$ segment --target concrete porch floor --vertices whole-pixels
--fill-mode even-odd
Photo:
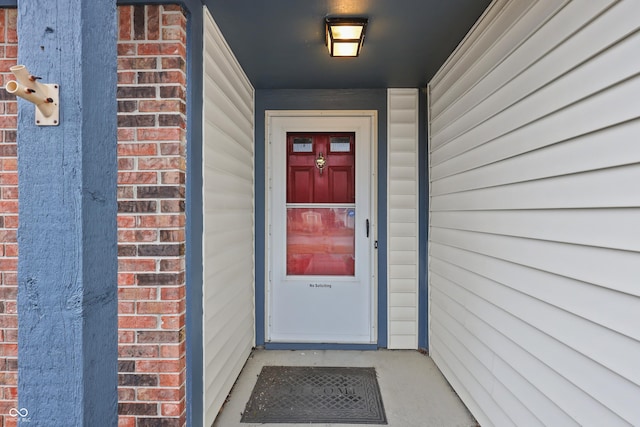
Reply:
[[[215,421],[214,427],[228,427],[283,426],[287,427],[306,426],[311,424],[261,424],[240,422],[241,415],[250,396],[262,367],[266,365],[283,366],[318,366],[375,367],[389,427],[468,427],[478,425],[472,416],[429,357],[415,351],[384,350],[372,351],[340,351],[318,350],[293,351],[269,350],[256,350],[251,355],[230,394],[229,399]],[[355,424],[312,424],[319,427],[340,426],[351,426]]]

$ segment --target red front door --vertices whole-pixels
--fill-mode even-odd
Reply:
[[[287,275],[310,275],[353,276],[355,259],[355,135],[351,133],[287,133]]]
[[[324,133],[306,134],[288,133],[287,181],[287,203],[355,203],[355,151],[353,134],[334,134]]]

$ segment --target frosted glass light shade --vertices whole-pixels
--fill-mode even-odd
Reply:
[[[330,55],[336,57],[355,57],[359,55],[363,42],[368,19],[364,18],[326,18],[326,42]]]

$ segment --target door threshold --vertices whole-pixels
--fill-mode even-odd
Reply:
[[[376,350],[380,348],[377,344],[353,344],[331,343],[283,343],[280,342],[276,343],[265,343],[262,347],[267,350],[353,350],[357,351]]]

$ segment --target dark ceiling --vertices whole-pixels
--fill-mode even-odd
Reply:
[[[491,0],[204,0],[234,53],[256,89],[400,88],[405,87],[424,87],[488,6]],[[324,43],[324,19],[329,16],[361,16],[369,19],[365,40],[360,56],[356,58],[331,58]]]

